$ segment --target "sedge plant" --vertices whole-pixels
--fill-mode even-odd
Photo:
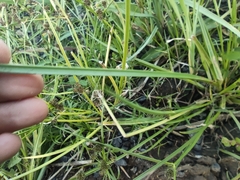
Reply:
[[[191,150],[208,127],[217,122],[221,114],[229,114],[239,126],[236,116],[237,112],[234,107],[239,106],[239,74],[238,70],[239,62],[239,18],[237,13],[240,3],[234,0],[226,4],[213,0],[211,12],[201,0],[159,1],[140,0],[134,3],[129,0],[118,2],[107,0],[98,1],[74,0],[68,2],[39,0],[35,2],[25,1],[13,2],[8,5],[1,6],[1,18],[5,23],[0,32],[0,36],[4,38],[13,51],[12,65],[0,65],[0,72],[9,73],[36,73],[43,74],[46,86],[40,97],[47,101],[50,109],[50,113],[43,123],[17,132],[23,140],[23,146],[20,152],[8,162],[0,166],[0,177],[7,179],[43,179],[47,166],[71,152],[78,156],[78,162],[87,156],[90,160],[71,179],[85,178],[98,172],[106,179],[119,179],[122,169],[113,172],[114,163],[129,155],[148,161],[154,164],[151,168],[134,178],[143,179],[162,166],[167,165],[171,171],[172,178],[176,179],[177,169],[183,159]],[[144,91],[144,86],[150,82],[154,83],[153,89],[144,92],[147,99],[152,100],[154,96],[153,90],[171,78],[187,84],[200,94],[196,99],[181,104],[176,96],[169,93],[167,105],[146,107],[139,104],[136,99],[136,95]],[[147,156],[145,153],[164,144],[164,139],[180,124],[191,125],[193,118],[199,117],[203,113],[207,113],[203,123],[195,129],[181,132],[183,134],[195,134],[175,151],[162,160]],[[132,136],[148,136],[145,140],[141,141],[133,148],[126,150],[112,146],[110,142],[117,129],[125,139]],[[138,148],[149,142],[153,145],[143,152],[139,152]],[[187,73],[175,70],[183,65],[187,67]],[[15,14],[15,19],[9,17],[10,7]],[[106,133],[111,134],[110,139],[106,140]],[[28,7],[29,3],[35,3],[35,7]],[[159,138],[156,142],[152,144],[152,138]],[[226,10],[222,13],[220,9],[223,5]],[[136,89],[136,83],[140,81],[140,86]],[[148,131],[154,131],[153,135],[148,135]],[[175,162],[171,160],[180,154]],[[185,92],[184,88],[179,93]],[[156,97],[160,99],[165,97]]]

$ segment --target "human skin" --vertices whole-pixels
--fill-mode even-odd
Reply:
[[[43,100],[36,97],[42,90],[44,85],[42,77],[39,75],[10,74],[0,73],[0,163],[1,163],[10,158],[18,152],[21,146],[21,141],[19,137],[12,132],[36,124],[40,122],[46,117],[48,113],[48,109],[46,104]],[[0,39],[0,63],[6,64],[10,61],[11,55],[10,51],[6,44]]]

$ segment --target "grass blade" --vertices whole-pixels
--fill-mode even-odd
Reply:
[[[117,76],[124,77],[122,76],[129,77],[165,77],[183,79],[188,79],[197,80],[205,82],[212,83],[212,81],[204,77],[199,76],[195,75],[191,75],[186,73],[168,72],[154,71],[130,70],[108,69],[104,68],[105,69],[97,68],[88,68],[70,67],[72,68],[64,67],[40,66],[27,65],[5,65],[1,64],[0,67],[0,72],[3,73],[27,74],[39,74],[66,75],[70,75],[91,76]]]

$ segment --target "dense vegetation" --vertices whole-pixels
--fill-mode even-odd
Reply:
[[[46,168],[62,156],[69,154],[76,160],[83,163],[72,177],[80,179],[98,172],[106,179],[118,179],[121,169],[115,170],[112,166],[127,156],[133,156],[157,164],[141,174],[135,179],[141,179],[164,164],[172,169],[172,177],[176,179],[176,169],[184,158],[192,149],[207,128],[212,127],[224,117],[229,116],[240,130],[240,125],[238,120],[240,103],[240,92],[239,88],[240,80],[239,64],[240,54],[240,24],[239,9],[240,3],[236,0],[228,1],[208,0],[178,0],[140,0],[136,1],[88,0],[51,1],[45,0],[21,0],[12,2],[1,3],[0,28],[0,38],[7,42],[12,51],[12,65],[8,66],[0,66],[0,72],[13,72],[20,73],[29,72],[43,74],[45,82],[45,89],[39,96],[48,102],[50,111],[49,116],[40,124],[17,132],[22,139],[23,145],[20,152],[9,161],[0,166],[0,178],[5,179],[42,179],[46,174]],[[194,128],[190,128],[177,132],[187,138],[187,134],[191,134],[190,138],[173,153],[161,160],[145,155],[152,149],[161,147],[165,143],[166,138],[178,125],[190,125],[195,122],[201,122]],[[114,139],[120,136],[128,139],[135,137],[136,145],[127,149],[113,145]],[[177,160],[170,160],[178,154]],[[141,147],[147,147],[140,152]]]

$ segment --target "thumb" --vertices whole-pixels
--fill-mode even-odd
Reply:
[[[0,163],[1,163],[15,155],[19,150],[21,146],[21,141],[19,137],[13,134],[9,133],[2,133],[4,134],[0,134]]]
[[[11,57],[11,53],[10,50],[6,44],[1,40],[0,41],[0,63],[9,63]]]

